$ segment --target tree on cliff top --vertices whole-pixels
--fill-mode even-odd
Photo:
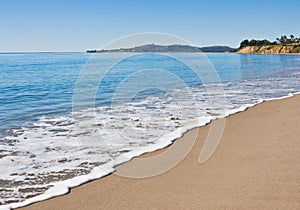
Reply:
[[[279,38],[276,38],[276,41],[272,42],[266,39],[262,40],[257,40],[253,39],[250,41],[247,39],[243,40],[240,44],[240,45],[239,49],[243,48],[247,46],[260,46],[269,45],[284,44],[282,45],[289,44],[300,44],[300,37],[296,39],[294,35],[290,35],[289,38],[285,35],[283,35]]]

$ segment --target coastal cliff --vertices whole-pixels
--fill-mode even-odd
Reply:
[[[300,44],[294,44],[292,45],[272,45],[254,46],[246,46],[238,50],[237,53],[244,54],[283,54],[296,53],[300,53]]]

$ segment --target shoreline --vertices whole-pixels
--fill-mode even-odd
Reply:
[[[300,55],[300,53],[244,53],[236,52],[236,54],[247,55]]]
[[[54,204],[56,199],[60,200],[64,200],[74,196],[74,192],[77,191],[81,191],[82,189],[87,190],[91,188],[94,182],[95,183],[107,182],[108,181],[103,181],[101,180],[113,179],[117,179],[119,183],[119,181],[125,179],[127,180],[128,178],[125,178],[119,177],[114,174],[110,174],[110,175],[88,182],[77,187],[72,188],[70,193],[67,194],[63,196],[57,197],[56,197],[27,206],[25,209],[35,209],[39,207],[49,207]],[[225,118],[229,119],[233,118],[236,116],[241,115],[250,111],[265,104],[274,103],[286,103],[283,101],[292,99],[296,100],[296,97],[299,101],[300,95],[296,95],[292,97],[287,96],[282,99],[274,99],[270,101],[265,101],[264,103],[260,103],[256,105],[253,107],[248,108],[244,111],[232,114],[228,117]],[[198,130],[206,130],[207,133],[210,126],[210,124],[207,125],[199,128],[195,128],[187,132],[180,138],[176,140],[169,146],[165,148],[161,149],[148,153],[145,154],[139,157],[147,157],[155,155],[163,151],[168,149],[170,147],[175,147],[173,146],[180,143],[177,143],[183,140],[181,139],[185,139],[189,134],[194,132]],[[130,161],[116,167],[117,171],[125,165],[129,163]],[[139,182],[139,179],[129,179],[130,181],[134,183],[135,181]],[[147,178],[145,179],[156,179],[155,177]],[[166,174],[171,173],[173,169],[172,168],[171,172],[169,171],[165,173]],[[65,208],[70,207],[71,209],[71,206],[62,206]],[[163,174],[158,176],[158,178],[165,175]],[[225,130],[226,130],[227,125],[226,123]],[[194,145],[192,149],[193,150],[195,146],[196,145]],[[216,155],[214,154],[211,158],[212,158]],[[221,145],[223,141],[224,140],[221,140]],[[199,141],[198,143],[196,142],[195,144],[199,144]],[[206,162],[210,162],[210,158],[209,160]],[[115,177],[113,178],[108,178],[110,177]],[[205,166],[206,164],[207,163],[203,164]],[[201,149],[203,145],[202,146],[200,146]],[[181,161],[184,162],[185,160]],[[219,150],[219,148],[216,149]],[[220,144],[219,147],[221,146]],[[189,153],[188,156],[190,155]]]

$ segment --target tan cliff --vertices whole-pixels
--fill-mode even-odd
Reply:
[[[296,53],[300,53],[300,44],[295,44],[291,45],[272,45],[254,46],[247,46],[243,48],[238,50],[237,52],[243,54],[281,54]]]

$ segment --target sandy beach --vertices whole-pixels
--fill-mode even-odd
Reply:
[[[227,117],[226,126],[221,141],[215,152],[209,160],[203,164],[199,164],[199,155],[209,130],[210,125],[189,131],[181,138],[175,141],[171,147],[175,147],[186,142],[195,132],[199,132],[196,142],[184,160],[174,168],[165,173],[155,177],[140,179],[125,178],[114,174],[85,184],[71,190],[69,194],[33,204],[22,209],[300,209],[300,114],[300,95],[290,98],[265,102],[243,112]],[[144,157],[156,155],[164,150],[160,150],[143,156]]]

